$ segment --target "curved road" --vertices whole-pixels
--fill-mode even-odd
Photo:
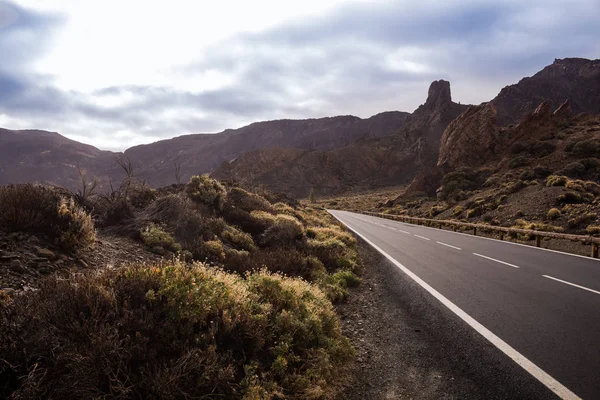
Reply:
[[[329,210],[330,213],[379,251],[449,309],[561,398],[568,399],[600,399],[600,261],[594,259],[458,233],[408,224],[349,212]]]

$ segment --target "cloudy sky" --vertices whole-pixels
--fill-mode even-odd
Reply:
[[[132,145],[190,133],[207,133],[238,127],[257,120],[318,117],[350,113],[364,118],[385,110],[413,111],[424,100],[429,83],[437,78],[451,80],[454,101],[477,103],[493,98],[501,88],[533,74],[557,58],[572,57],[600,58],[600,1],[596,0],[405,0],[308,0],[298,1],[264,0],[242,1],[54,0],[0,0],[0,127],[15,129],[35,128],[54,131],[104,149],[121,150]]]

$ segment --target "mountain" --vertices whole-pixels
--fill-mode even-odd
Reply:
[[[114,160],[120,155],[109,151],[102,151],[94,147],[71,140],[57,133],[38,130],[9,130],[0,128],[0,185],[15,183],[33,182],[57,185],[73,188],[78,187],[79,181],[77,166],[90,175],[98,176],[103,182],[107,182],[110,176],[119,177],[119,172]]]
[[[363,119],[353,116],[342,116],[316,119],[296,120],[279,120],[254,123],[239,129],[225,131],[218,134],[199,134],[182,136],[146,145],[135,146],[125,151],[125,155],[133,162],[139,176],[148,180],[151,185],[159,186],[174,183],[174,163],[181,166],[182,179],[187,180],[191,176],[212,171],[225,161],[232,161],[243,154],[256,150],[273,147],[309,150],[328,150],[343,146],[362,138],[381,137],[401,127],[409,114],[395,111],[382,113],[367,119]]]
[[[497,110],[497,122],[502,126],[517,123],[523,116],[537,107],[540,103],[547,101],[552,108],[556,108],[566,100],[568,100],[574,112],[600,113],[600,60],[592,60],[580,58],[567,58],[563,59],[556,59],[553,63],[531,77],[524,78],[516,84],[504,87],[497,96],[491,102]]]
[[[391,135],[380,138],[362,139],[348,145],[331,150],[286,150],[279,148],[264,149],[245,154],[233,161],[224,163],[211,175],[217,178],[235,181],[247,187],[261,187],[299,197],[306,196],[312,188],[320,195],[330,195],[354,189],[366,189],[408,182],[422,168],[436,162],[442,132],[449,123],[468,107],[452,102],[449,82],[440,80],[431,84],[426,102],[405,119],[403,126],[395,130]]]

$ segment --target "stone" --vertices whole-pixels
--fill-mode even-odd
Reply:
[[[50,250],[45,248],[41,248],[36,251],[37,255],[41,258],[45,258],[51,260],[53,260],[57,258],[56,254]]]
[[[27,271],[23,266],[21,263],[21,261],[17,259],[14,260],[13,259],[9,265],[9,267],[13,272],[20,273],[24,273]]]

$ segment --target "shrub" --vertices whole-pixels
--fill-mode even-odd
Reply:
[[[212,261],[223,262],[226,258],[226,253],[222,243],[218,238],[213,240],[199,241],[197,245],[194,250],[193,254],[194,258],[202,260],[208,260]]]
[[[176,252],[181,250],[181,246],[176,242],[172,235],[162,229],[158,226],[154,224],[150,224],[150,225],[140,231],[140,236],[143,242],[147,247],[160,251],[160,249],[170,250],[168,251]]]
[[[516,222],[515,228],[530,230],[540,231],[547,232],[555,232],[559,233],[565,230],[561,227],[549,224],[530,222],[519,218]]]
[[[274,219],[274,223],[264,233],[261,238],[262,244],[266,246],[283,246],[292,244],[304,237],[304,229],[301,223],[294,217],[283,214],[279,214]]]
[[[257,211],[264,211],[272,213],[274,212],[273,207],[270,202],[263,197],[236,187],[230,190],[227,197],[226,206],[243,210],[248,212]]]
[[[72,198],[68,198],[57,190],[53,188],[28,184],[0,187],[0,227],[10,231],[21,231],[47,235],[56,245],[66,251],[71,251],[91,245],[95,240],[95,231],[93,222],[89,214],[75,204]]]
[[[250,251],[256,250],[256,246],[252,237],[250,234],[243,232],[231,226],[227,226],[221,233],[221,238],[226,242],[243,250]]]
[[[585,183],[584,181],[580,180],[569,180],[565,186],[568,189],[575,190],[579,192],[586,192]]]
[[[225,202],[227,193],[223,185],[216,180],[211,178],[207,175],[200,176],[193,176],[190,181],[186,186],[186,192],[191,200],[197,203],[208,206],[218,211],[222,210]]]
[[[136,185],[131,185],[129,189],[129,201],[132,206],[136,208],[145,208],[150,204],[157,199],[158,195],[156,190],[151,188],[144,183]]]
[[[557,197],[557,204],[561,205],[564,204],[572,204],[581,203],[583,200],[582,196],[579,193],[575,192],[567,192],[562,194]]]
[[[573,156],[578,157],[592,157],[597,155],[600,151],[600,145],[596,141],[590,140],[580,141],[575,143],[572,148],[572,152]]]
[[[429,217],[431,218],[436,216],[444,211],[445,211],[446,208],[442,206],[432,206],[429,212]]]
[[[508,166],[512,169],[513,169],[529,165],[530,161],[529,157],[523,156],[518,156],[510,160]]]
[[[566,176],[550,175],[546,180],[546,186],[550,187],[555,186],[565,186],[568,180]]]
[[[560,171],[560,173],[569,177],[575,178],[579,177],[585,173],[585,169],[584,165],[578,162],[574,162],[567,165]]]
[[[467,210],[466,215],[467,218],[474,218],[479,216],[482,214],[482,210],[480,206],[475,207],[475,208]]]
[[[597,226],[591,225],[586,228],[586,232],[591,235],[600,235],[600,226]]]
[[[334,225],[330,225],[329,227],[311,227],[307,228],[306,233],[308,238],[324,241],[332,238],[337,239],[344,243],[347,246],[352,246],[356,245],[356,240],[349,232],[345,231],[338,227]]]
[[[512,145],[511,144],[510,150],[509,150],[511,154],[518,154],[527,151],[527,146],[526,146],[522,143],[517,142]]]
[[[542,166],[536,166],[537,167],[534,167],[533,172],[537,178],[545,178],[551,175],[551,171],[548,169]]]
[[[464,207],[460,206],[455,206],[452,212],[452,216],[457,217],[461,215],[464,211]]]
[[[586,213],[579,215],[572,218],[568,220],[568,226],[572,228],[575,228],[579,226],[584,223],[588,223],[595,220],[596,218],[597,217],[595,213]]]
[[[531,150],[531,154],[537,157],[544,157],[552,153],[556,150],[556,146],[553,144],[549,142],[537,142],[532,146]]]
[[[581,159],[579,162],[585,167],[586,171],[592,171],[596,170],[600,168],[600,160],[597,158],[584,158],[586,159]]]
[[[595,195],[600,195],[600,185],[594,182],[590,181],[587,181],[583,183],[586,191]]]
[[[279,399],[284,392],[288,398],[334,398],[347,382],[348,369],[355,352],[343,335],[332,305],[321,291],[306,282],[263,272],[252,274],[245,279],[197,264],[191,267],[175,263],[148,268],[134,266],[105,272],[99,275],[48,281],[36,292],[30,292],[9,303],[0,315],[0,359],[4,360],[0,373],[0,397],[45,398],[51,390],[53,398],[186,398]]]
[[[536,176],[533,171],[529,170],[524,170],[519,176],[519,180],[528,181],[534,180],[536,177]]]
[[[560,217],[561,216],[561,212],[559,209],[555,208],[551,208],[548,212],[547,214],[547,218],[553,220],[554,220]]]

